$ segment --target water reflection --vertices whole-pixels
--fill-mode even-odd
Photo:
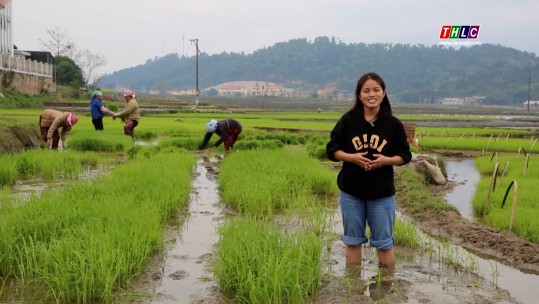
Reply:
[[[447,179],[456,183],[455,188],[444,197],[446,201],[456,207],[461,215],[469,220],[473,221],[473,210],[472,201],[475,194],[476,186],[480,179],[480,175],[475,166],[474,159],[462,159],[458,160],[454,159],[446,160]]]
[[[539,295],[539,291],[535,286],[539,286],[539,276],[531,274],[526,274],[516,269],[491,260],[475,257],[478,263],[479,273],[483,278],[498,286],[510,291],[511,295],[525,303],[532,303]],[[456,183],[456,187],[449,193],[445,197],[446,201],[456,207],[462,216],[473,222],[473,207],[472,202],[477,184],[480,179],[480,175],[476,167],[473,159],[450,159],[446,161],[447,179]],[[464,252],[462,248],[458,250]]]
[[[211,253],[213,244],[217,242],[218,238],[216,231],[219,220],[223,215],[223,211],[219,203],[219,197],[214,168],[217,160],[204,157],[198,160],[196,168],[196,175],[193,181],[193,190],[189,205],[189,216],[181,230],[176,232],[175,242],[166,253],[166,257],[160,268],[161,273],[159,285],[154,290],[156,297],[151,298],[151,303],[187,303],[196,302],[198,298],[203,298],[208,295],[209,289],[213,286],[212,282],[205,281],[204,278],[212,275],[205,268],[206,259]]]

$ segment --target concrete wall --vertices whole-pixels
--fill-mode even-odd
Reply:
[[[53,73],[54,65],[24,58],[24,56],[13,56],[2,54],[0,56],[0,90],[9,89],[24,93],[30,95],[37,95],[43,92],[56,92],[56,84],[53,79]]]
[[[56,85],[52,78],[53,77],[40,76],[32,74],[29,74],[12,71],[0,70],[0,85],[1,83],[0,91],[5,89],[9,89],[30,95],[38,95],[44,92],[56,92]]]

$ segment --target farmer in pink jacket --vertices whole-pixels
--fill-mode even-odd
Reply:
[[[51,149],[58,149],[59,141],[61,138],[62,142],[62,148],[65,149],[66,147],[66,143],[67,135],[73,126],[78,122],[78,118],[75,114],[68,112],[62,112],[57,110],[49,109],[45,109],[40,116],[39,121],[41,132],[42,139],[46,142],[46,148]]]

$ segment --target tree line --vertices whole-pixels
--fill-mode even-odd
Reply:
[[[432,46],[403,44],[379,43],[370,44],[362,43],[347,44],[334,37],[318,37],[313,40],[297,39],[277,43],[249,54],[241,53],[199,54],[199,85],[200,89],[231,81],[252,80],[274,82],[285,87],[304,90],[313,90],[334,83],[339,91],[353,93],[357,79],[365,72],[374,71],[380,74],[386,82],[388,94],[394,99],[407,103],[433,103],[444,97],[456,97],[485,96],[484,103],[493,104],[517,104],[526,101],[531,77],[530,99],[539,99],[539,58],[534,54],[499,45],[487,44],[456,48],[436,45]],[[99,82],[99,86],[113,88],[118,84],[138,90],[156,89],[160,91],[189,89],[195,87],[195,56],[183,56],[173,53],[165,56],[149,59],[143,64],[104,75]]]

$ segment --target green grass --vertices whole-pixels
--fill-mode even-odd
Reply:
[[[539,210],[537,203],[537,198],[539,195],[539,188],[535,185],[539,185],[539,160],[536,155],[531,155],[526,166],[526,158],[524,154],[499,154],[494,156],[490,155],[486,156],[477,157],[475,162],[481,174],[481,179],[477,187],[476,193],[473,200],[474,211],[483,223],[500,230],[509,230],[509,224],[511,216],[511,211],[515,189],[514,184],[508,192],[507,190],[513,181],[517,183],[518,187],[518,192],[516,209],[512,231],[521,237],[539,244],[539,220],[536,215],[538,214]],[[499,166],[494,190],[490,195],[488,202],[488,209],[485,210],[486,203],[494,169],[496,162]],[[508,194],[503,209],[502,204],[506,193]],[[504,174],[504,169],[507,164],[507,168]]]
[[[515,137],[530,136],[531,134],[529,130],[517,129],[491,128],[467,127],[416,127],[416,137],[421,138],[432,136],[446,136],[471,138],[482,137],[499,136],[504,138],[508,136],[513,138]]]
[[[302,153],[294,153],[282,150],[251,150],[249,151],[238,151],[226,157],[221,166],[221,172],[218,178],[223,203],[229,205],[242,213],[261,216],[271,214],[276,209],[287,209],[302,206],[313,200],[312,196],[318,194],[336,194],[335,174],[329,170],[324,168],[315,160]]]
[[[410,214],[419,213],[426,210],[432,210],[436,212],[449,211],[454,211],[458,213],[458,210],[453,206],[449,204],[442,198],[433,196],[426,186],[425,177],[414,170],[410,168],[402,168],[397,170],[395,179],[398,191],[397,204],[407,209]]]
[[[317,294],[323,270],[321,259],[321,243],[315,234],[306,232],[288,233],[280,231],[278,227],[270,223],[249,219],[238,218],[227,222],[219,228],[220,239],[216,246],[218,258],[214,260],[212,268],[221,290],[224,294],[245,303],[309,303],[308,298],[313,297]]]
[[[40,196],[33,197],[23,205],[15,206],[3,205],[0,219],[0,277],[15,278],[23,286],[29,286],[40,291],[41,296],[57,302],[68,302],[87,303],[94,300],[113,301],[115,291],[126,288],[132,277],[142,272],[151,256],[163,248],[163,225],[171,218],[176,215],[179,209],[187,204],[189,198],[192,168],[195,160],[184,151],[179,150],[157,153],[155,149],[148,148],[126,164],[114,169],[109,175],[95,180],[76,182],[58,191],[45,192]]]
[[[91,153],[80,153],[73,151],[69,153],[57,153],[57,151],[39,149],[23,152],[17,154],[0,156],[0,186],[13,185],[15,181],[20,179],[39,178],[46,180],[61,180],[78,179],[82,173],[90,169],[96,168],[99,164],[110,163],[114,160],[110,156]]]
[[[83,167],[126,158],[127,162],[96,180],[75,182],[61,189],[30,198],[23,204],[3,204],[0,214],[0,278],[19,281],[26,292],[31,287],[52,302],[115,302],[115,292],[125,290],[133,277],[141,273],[150,257],[163,249],[163,225],[188,202],[193,158],[185,150],[195,150],[205,134],[204,127],[209,120],[233,117],[241,122],[244,128],[234,152],[225,155],[218,176],[221,203],[238,210],[238,217],[224,221],[218,229],[219,237],[211,263],[215,279],[224,293],[239,302],[258,303],[306,303],[316,297],[326,265],[322,263],[338,236],[331,232],[332,218],[336,208],[336,172],[325,168],[319,160],[324,159],[328,133],[342,113],[275,112],[271,113],[182,113],[142,116],[135,133],[138,140],[157,142],[157,146],[147,147],[136,145],[124,134],[122,122],[105,117],[105,131],[94,131],[88,113],[81,111],[79,122],[68,137],[68,150],[63,152],[39,150],[0,157],[0,182],[9,185],[18,179],[36,176],[75,178]],[[491,156],[492,151],[516,151],[520,148],[533,152],[537,149],[533,139],[516,138],[527,132],[474,128],[415,128],[421,135],[421,150],[430,148],[487,151],[488,155],[476,161],[481,174],[491,176],[493,161],[510,162],[509,168],[492,197],[492,203],[483,222],[503,230],[507,230],[509,205],[499,209],[499,200],[510,181],[518,180],[520,191],[514,232],[537,242],[537,212],[533,202],[536,170],[535,157],[531,158],[528,173],[522,174],[522,156],[507,159],[500,155]],[[397,203],[411,213],[453,211],[458,211],[440,197],[433,196],[428,190],[424,177],[407,167],[397,170]],[[397,220],[394,231],[396,244],[412,248],[425,247],[413,224]],[[38,110],[5,110],[0,115],[0,124],[37,124]],[[454,263],[461,259],[446,243],[427,250],[436,250],[441,260]],[[478,210],[484,202],[484,189],[489,186],[482,181],[476,195]],[[0,197],[10,195],[2,190]],[[209,145],[218,140],[215,135]]]
[[[528,152],[538,152],[539,148],[539,145],[536,144],[536,140],[532,140],[524,138],[498,137],[477,137],[473,138],[465,137],[424,137],[419,139],[419,144],[422,150],[437,149],[448,150],[472,151],[489,153],[490,152],[516,152],[523,148]]]

